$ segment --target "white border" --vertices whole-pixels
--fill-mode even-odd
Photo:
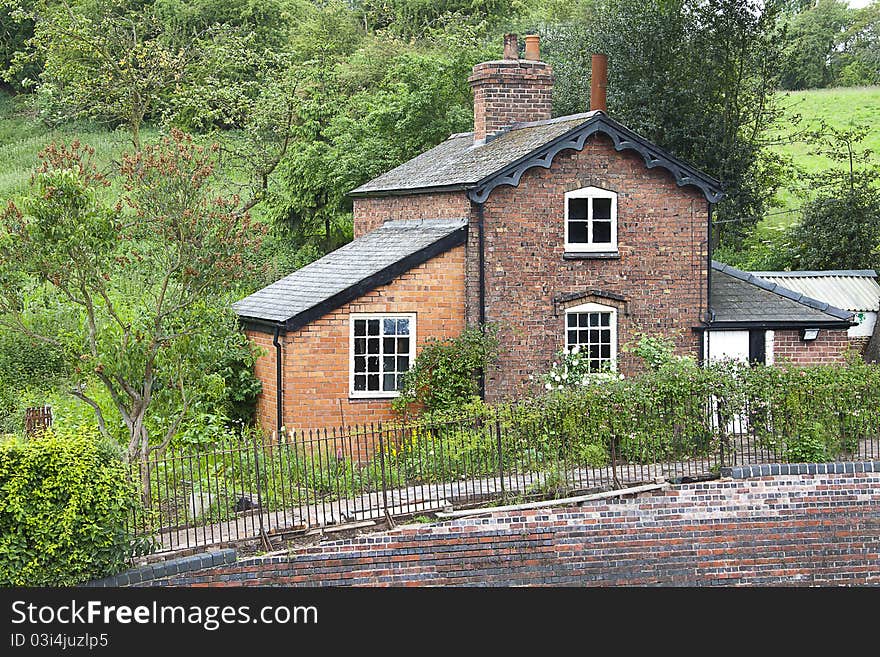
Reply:
[[[611,313],[610,323],[611,337],[611,367],[612,371],[617,371],[617,357],[618,353],[617,336],[617,309],[613,307],[595,303],[587,303],[565,309],[563,345],[568,350],[567,334],[568,328],[568,315],[571,314],[595,312],[602,312]],[[598,372],[594,374],[602,374]]]
[[[392,318],[396,319],[405,318],[410,320],[410,351],[409,355],[411,368],[416,355],[416,329],[417,313],[387,313],[349,313],[349,398],[356,399],[383,399],[394,398],[400,395],[400,391],[354,391],[354,323],[356,319],[381,319]],[[381,368],[381,359],[383,355],[381,338],[383,337],[380,329],[380,351],[378,355],[380,359],[380,382],[382,377]]]
[[[567,192],[564,199],[564,247],[566,253],[592,253],[596,252],[609,253],[614,253],[618,252],[617,232],[618,218],[617,214],[618,206],[617,200],[618,194],[613,191],[591,186]],[[588,203],[588,243],[569,243],[569,201],[573,198],[611,198],[611,243],[592,244],[592,223],[593,203]]]

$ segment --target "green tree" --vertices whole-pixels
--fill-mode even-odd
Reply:
[[[795,247],[793,267],[804,269],[866,269],[880,266],[880,192],[876,183],[880,178],[880,169],[871,150],[859,147],[870,129],[869,125],[861,125],[846,129],[839,129],[822,122],[818,128],[807,133],[806,137],[814,146],[814,154],[830,159],[835,165],[816,173],[802,176],[813,195],[804,204],[800,222],[791,229],[791,240]]]
[[[205,383],[207,366],[217,350],[214,337],[199,320],[199,303],[226,303],[222,291],[248,271],[262,231],[236,210],[236,200],[219,196],[212,190],[215,152],[193,144],[191,137],[174,130],[170,136],[124,158],[118,178],[126,193],[112,208],[106,205],[98,191],[111,183],[90,164],[91,149],[75,143],[69,147],[52,145],[43,154],[22,209],[10,202],[0,221],[0,325],[51,345],[63,354],[73,374],[72,394],[93,408],[100,431],[110,437],[105,408],[87,391],[91,381],[97,380],[112,400],[112,409],[125,425],[128,459],[144,459],[165,449],[187,415],[195,393]],[[48,330],[40,318],[60,308],[67,321]],[[160,436],[152,435],[151,428],[161,427]]]
[[[840,0],[818,0],[815,4],[788,17],[780,76],[780,87],[795,90],[830,86],[835,81],[839,72],[841,56],[850,37],[850,32],[856,16],[846,3]]]
[[[763,148],[769,126],[780,116],[774,101],[779,44],[777,22],[781,3],[746,0],[651,0],[598,0],[593,7],[586,5],[580,19],[554,27],[546,38],[546,54],[558,76],[553,102],[557,113],[581,112],[588,106],[590,54],[601,51],[609,56],[608,112],[637,132],[722,181],[727,196],[716,208],[713,234],[716,244],[737,244],[763,215],[780,181],[778,167]]]

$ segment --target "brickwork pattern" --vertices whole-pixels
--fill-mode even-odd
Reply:
[[[356,238],[380,226],[386,221],[399,220],[432,219],[464,219],[470,216],[470,202],[463,191],[438,193],[413,194],[404,196],[391,196],[379,198],[371,197],[354,199],[353,208],[354,237]]]
[[[801,332],[797,330],[778,330],[774,332],[774,342],[773,347],[775,364],[790,363],[803,366],[840,363],[844,361],[847,353],[853,346],[845,330],[831,330],[822,329],[815,340],[807,341],[801,340]]]
[[[474,140],[483,140],[500,132],[517,122],[527,122],[551,119],[552,113],[552,97],[553,79],[552,68],[546,62],[523,60],[499,60],[477,64],[468,80],[474,92]]]
[[[502,336],[504,357],[487,384],[488,399],[523,396],[531,387],[528,374],[547,371],[555,353],[564,343],[564,306],[554,305],[554,296],[596,289],[625,297],[626,303],[596,297],[580,299],[567,305],[593,302],[618,307],[618,347],[633,341],[637,332],[659,333],[674,338],[679,352],[699,355],[700,338],[693,328],[699,326],[706,312],[706,258],[708,203],[698,189],[677,186],[671,175],[663,169],[648,169],[641,157],[628,151],[616,152],[607,136],[591,136],[582,152],[568,151],[557,156],[551,169],[533,168],[524,175],[518,187],[502,186],[493,191],[485,205],[486,283],[486,318],[509,326]],[[564,259],[564,193],[590,185],[618,192],[618,233],[619,259]],[[468,261],[469,322],[476,322],[478,269],[475,257]],[[626,375],[634,373],[637,360],[619,350],[619,369]],[[477,230],[473,223],[469,230],[469,248],[477,253]]]
[[[880,464],[847,464],[822,470],[839,470],[834,474],[792,474],[744,479],[730,478],[682,486],[641,497],[588,503],[581,507],[500,512],[430,525],[410,525],[388,532],[301,549],[291,557],[258,558],[188,574],[157,579],[152,584],[204,586],[275,585],[314,586],[341,585],[461,585],[484,586],[517,585],[568,585],[589,586],[880,585]]]
[[[295,332],[283,336],[282,365],[283,369],[284,425],[288,432],[384,421],[394,416],[388,399],[349,399],[350,313],[416,313],[416,354],[428,339],[440,339],[459,335],[465,327],[464,269],[465,247],[460,245],[406,272],[387,285],[378,287],[360,298],[338,308]],[[269,354],[257,360],[256,372],[265,386],[258,403],[258,415],[264,431],[270,436],[275,430],[276,421],[275,368],[275,350],[271,347],[272,335],[249,331],[250,338],[265,348],[267,343]]]

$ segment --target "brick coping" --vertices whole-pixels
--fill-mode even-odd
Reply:
[[[769,464],[728,467],[721,467],[720,472],[722,478],[744,479],[774,476],[794,475],[837,474],[849,474],[869,472],[880,472],[880,461],[863,461],[859,462],[796,463],[790,464]]]

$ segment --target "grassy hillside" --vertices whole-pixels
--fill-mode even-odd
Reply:
[[[32,99],[25,96],[11,96],[0,92],[0,200],[15,197],[23,191],[37,162],[37,153],[53,141],[71,143],[75,138],[95,148],[95,162],[99,168],[105,167],[120,157],[123,152],[132,150],[126,131],[111,131],[103,126],[85,122],[79,122],[52,129],[38,120],[31,106]],[[148,128],[143,135],[144,141],[156,137],[156,132]]]
[[[816,128],[822,120],[837,128],[844,129],[861,123],[872,126],[867,138],[862,142],[861,147],[873,150],[876,158],[880,158],[880,87],[869,87],[839,88],[780,93],[781,102],[791,120],[782,130]],[[797,220],[797,210],[804,201],[797,193],[811,191],[795,182],[791,188],[780,192],[779,199],[783,205],[771,213],[762,223],[763,228],[781,228],[789,225]],[[801,142],[774,146],[779,152],[791,156],[796,164],[808,172],[816,172],[834,165],[826,157],[812,154],[813,147]],[[801,121],[797,124],[793,121],[799,116]]]

